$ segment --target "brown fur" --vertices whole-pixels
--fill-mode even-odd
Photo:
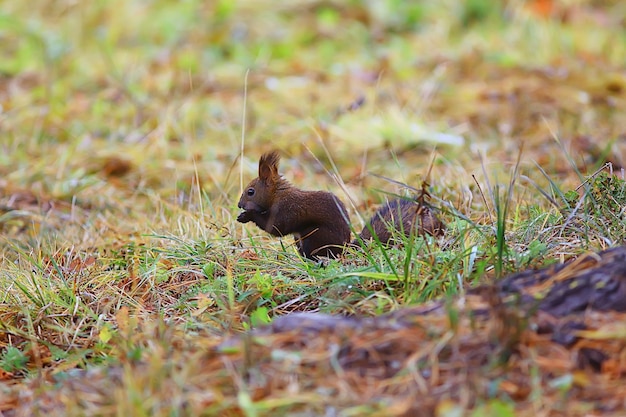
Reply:
[[[242,223],[252,222],[265,231],[275,236],[294,235],[300,254],[310,259],[316,259],[320,256],[334,257],[339,256],[350,239],[350,231],[348,214],[342,202],[332,193],[321,191],[306,191],[296,188],[278,174],[279,156],[278,152],[274,151],[262,155],[259,161],[258,177],[249,183],[239,200],[238,207],[243,210],[236,220]],[[407,236],[417,233],[438,236],[443,234],[445,226],[433,213],[427,204],[417,200],[407,200],[399,199],[388,203],[376,212],[359,236],[363,240],[373,239],[372,230],[380,242],[387,244],[392,243],[394,235],[399,232]],[[359,244],[356,240],[351,244]]]
[[[359,237],[363,240],[368,240],[373,238],[372,231],[381,243],[389,244],[393,242],[394,235],[401,233],[407,236],[414,234],[429,234],[435,236],[443,235],[445,230],[445,226],[433,213],[429,206],[414,200],[396,199],[386,204],[374,214],[368,225],[365,226]]]
[[[350,241],[350,232],[347,212],[342,202],[332,193],[321,191],[305,191],[297,188],[278,175],[279,154],[275,151],[262,155],[259,161],[259,176],[250,182],[241,196],[238,207],[244,210],[239,216],[237,220],[243,223],[251,221],[267,232],[275,236],[294,235],[300,254],[310,259],[316,259],[320,256],[334,257],[342,254],[343,246]]]

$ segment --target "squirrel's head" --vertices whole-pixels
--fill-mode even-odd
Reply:
[[[281,181],[278,171],[278,167],[280,156],[276,150],[262,155],[259,160],[258,177],[251,181],[245,188],[237,206],[245,211],[266,212],[271,206],[275,196],[277,184]]]

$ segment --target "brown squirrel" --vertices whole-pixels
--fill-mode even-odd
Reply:
[[[243,210],[236,220],[242,223],[253,222],[263,230],[275,236],[294,235],[300,255],[310,259],[316,259],[320,256],[338,257],[350,240],[350,230],[348,213],[343,203],[333,193],[322,191],[305,191],[295,187],[279,175],[278,170],[280,156],[277,150],[263,154],[260,158],[258,176],[247,185],[237,205]],[[407,235],[415,232],[437,236],[443,234],[445,227],[423,201],[398,199],[390,202],[376,212],[368,224],[359,235],[361,240],[370,240],[374,233],[381,243],[391,243],[395,230]],[[358,246],[358,239],[351,243]]]

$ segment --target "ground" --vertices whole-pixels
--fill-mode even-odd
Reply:
[[[528,291],[539,301],[566,283],[590,284],[570,279],[609,262],[626,240],[626,29],[626,6],[620,1],[527,1],[445,0],[440,2],[362,1],[138,1],[75,2],[63,0],[33,0],[4,4],[0,13],[0,318],[0,413],[7,415],[244,415],[248,416],[553,415],[620,415],[624,406],[624,332],[619,302],[601,310],[591,302],[575,319],[520,302],[504,284],[521,271],[569,263],[562,269],[547,269],[547,279]],[[259,155],[274,148],[282,154],[281,173],[298,188],[333,191],[347,206],[355,233],[386,199],[426,189],[435,213],[448,225],[444,236],[407,238],[390,248],[375,244],[348,250],[341,259],[318,263],[300,259],[291,238],[278,239],[236,219],[242,187],[256,175]],[[612,275],[588,274],[621,289],[619,266]]]

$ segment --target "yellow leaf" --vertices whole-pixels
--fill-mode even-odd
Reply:
[[[194,298],[197,302],[197,307],[192,313],[192,317],[198,317],[208,309],[215,305],[215,301],[213,297],[204,293],[200,293]]]
[[[99,338],[101,342],[105,343],[105,344],[109,342],[112,337],[112,333],[111,329],[108,325],[104,325],[100,331],[99,334]]]
[[[129,316],[128,307],[124,306],[122,306],[115,315],[116,320],[118,329],[121,331],[121,334],[127,334],[129,327]]]
[[[626,339],[626,325],[622,323],[609,323],[595,330],[580,330],[576,332],[577,336],[588,339],[601,340],[619,339],[623,340]]]

